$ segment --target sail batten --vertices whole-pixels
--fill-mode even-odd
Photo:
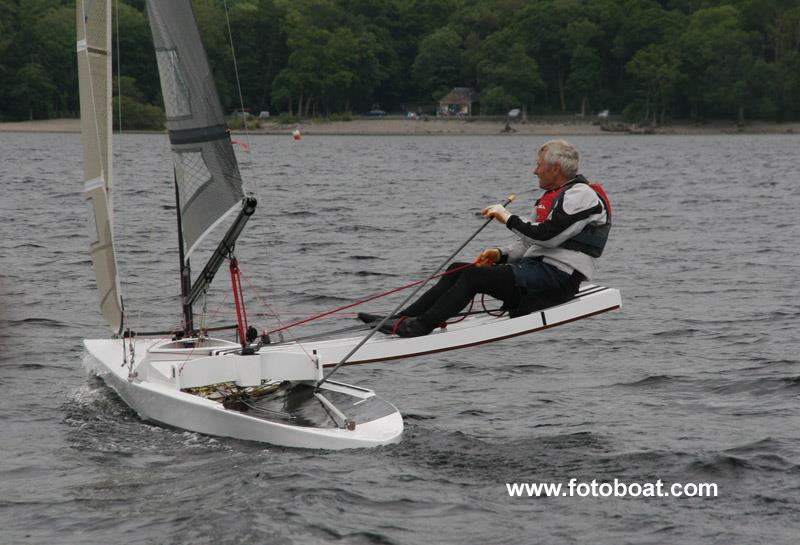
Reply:
[[[191,6],[190,0],[172,0],[168,2],[148,1],[147,8],[155,48],[176,181],[182,234],[186,260],[203,239],[234,210],[244,197],[241,178],[210,68]]]
[[[113,235],[113,211],[111,191],[112,181],[112,139],[111,36],[111,0],[100,1],[77,0],[77,36],[76,47],[78,62],[84,173],[84,194],[91,205],[90,212],[93,217],[93,239],[89,248],[96,278],[102,314],[114,332],[119,333],[122,327],[122,305]]]

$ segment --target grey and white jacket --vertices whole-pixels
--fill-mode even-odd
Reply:
[[[514,263],[529,257],[542,257],[543,261],[569,274],[576,270],[589,280],[594,274],[596,258],[582,251],[564,247],[564,245],[571,246],[568,242],[586,229],[610,223],[606,205],[595,190],[588,183],[581,175],[564,185],[568,186],[555,201],[546,219],[539,224],[533,220],[512,214],[505,225],[519,237],[512,245],[498,249],[501,253],[501,263]]]

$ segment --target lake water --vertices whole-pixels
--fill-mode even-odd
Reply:
[[[622,290],[623,309],[550,330],[468,350],[344,369],[336,376],[374,389],[403,413],[407,430],[401,443],[379,449],[332,452],[287,449],[196,434],[143,422],[110,390],[83,370],[81,339],[106,336],[89,261],[79,135],[0,133],[0,241],[0,381],[6,392],[1,398],[0,543],[125,544],[342,543],[366,544],[623,543],[796,543],[800,525],[800,311],[797,294],[800,229],[797,222],[800,136],[601,136],[572,138],[582,152],[582,173],[604,184],[614,204],[615,225],[595,282]],[[275,327],[274,311],[286,320],[321,312],[423,277],[477,228],[480,208],[520,192],[512,211],[528,212],[537,193],[532,171],[534,151],[546,137],[306,137],[297,143],[288,136],[252,136],[250,152],[239,151],[243,177],[259,199],[259,209],[238,244],[251,320],[263,328]],[[169,327],[179,323],[179,291],[169,150],[162,135],[122,135],[116,151],[116,231],[126,304],[136,329]],[[509,497],[506,482],[576,482],[716,483],[716,498]],[[219,322],[234,321],[226,276],[221,274],[207,307]],[[462,254],[468,260],[485,247],[510,240],[507,230],[492,224]],[[300,329],[300,334],[353,324],[352,314]],[[387,310],[398,298],[362,310]]]

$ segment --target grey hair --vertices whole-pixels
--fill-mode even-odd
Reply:
[[[544,154],[544,160],[547,165],[559,164],[562,172],[568,179],[574,178],[578,174],[579,156],[576,146],[564,140],[558,139],[549,141],[542,145],[539,150],[539,154]]]

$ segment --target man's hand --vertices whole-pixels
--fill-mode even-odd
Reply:
[[[501,255],[499,250],[495,248],[491,248],[483,251],[477,258],[475,262],[475,266],[478,267],[490,266],[500,261]]]
[[[505,224],[508,220],[512,214],[501,204],[496,204],[486,208],[482,211],[482,215],[484,218],[488,218],[492,217],[498,220],[500,223]]]

